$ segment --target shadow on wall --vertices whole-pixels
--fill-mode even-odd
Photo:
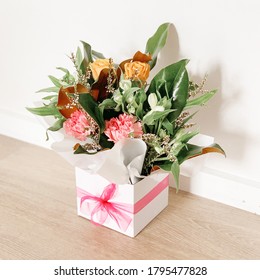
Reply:
[[[222,124],[225,120],[221,119],[222,112],[229,110],[229,106],[235,106],[239,101],[240,91],[235,89],[233,92],[228,93],[228,98],[223,99],[222,82],[222,75],[220,66],[216,66],[208,71],[208,76],[206,84],[204,89],[217,89],[216,95],[209,101],[205,107],[200,108],[200,110],[194,117],[194,121],[198,124],[201,133],[214,137],[216,142],[222,146],[226,153],[228,158],[232,160],[242,160],[244,156],[246,143],[248,139],[244,133],[232,133],[232,129],[229,131],[223,128]],[[197,82],[201,81],[203,77],[194,76],[189,77]]]
[[[214,137],[216,142],[220,144],[226,152],[228,159],[234,161],[243,159],[245,151],[246,143],[248,140],[245,134],[241,133],[232,133],[232,129],[227,131],[223,126],[223,122],[225,121],[221,116],[222,112],[226,112],[230,110],[230,106],[235,106],[239,102],[239,98],[241,95],[240,89],[234,89],[233,92],[225,93],[228,98],[223,99],[223,95],[222,86],[223,80],[221,68],[221,65],[213,65],[208,69],[208,77],[206,82],[205,89],[218,89],[217,94],[209,101],[205,107],[199,108],[199,112],[195,115],[194,120],[199,128],[201,133],[207,135]],[[174,25],[172,23],[169,30],[167,42],[165,46],[162,50],[158,58],[157,64],[151,72],[151,78],[162,68],[170,64],[181,60],[179,46],[179,39],[177,31]],[[189,73],[191,79],[198,83],[200,83],[204,77],[191,73]]]

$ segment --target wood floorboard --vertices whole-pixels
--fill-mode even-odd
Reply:
[[[200,259],[216,260],[241,259],[260,259],[260,216],[193,195],[189,193],[180,191],[177,195],[173,189],[170,190],[169,206],[161,213],[135,238],[131,238],[101,226],[96,226],[76,214],[75,180],[74,169],[58,155],[53,151],[45,149],[4,136],[0,136],[0,259],[37,259],[43,260],[56,259],[126,259],[131,260],[152,259],[156,260],[163,259],[189,260]]]

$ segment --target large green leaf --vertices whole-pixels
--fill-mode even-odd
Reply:
[[[204,147],[191,144],[187,144],[180,152],[178,155],[178,160],[180,164],[184,162],[184,161],[194,157],[202,155],[208,153],[214,152],[223,154],[225,157],[226,155],[224,151],[218,144],[214,143],[214,144],[207,146]]]
[[[172,123],[180,114],[183,110],[186,104],[188,97],[188,93],[189,81],[188,74],[186,69],[186,65],[188,62],[188,60],[182,60],[178,62],[170,65],[162,69],[153,79],[148,90],[148,94],[151,93],[157,93],[158,97],[162,98],[165,96],[172,100],[172,109],[175,109],[175,111],[171,113],[168,119]]]
[[[89,63],[93,62],[92,51],[91,46],[87,43],[83,41],[80,42],[83,44],[84,54],[84,58],[82,60],[81,65],[80,63],[79,67],[82,73],[85,73],[87,69],[87,68],[89,65]]]
[[[218,90],[214,90],[207,92],[202,95],[199,97],[188,100],[184,109],[187,110],[185,109],[190,109],[192,107],[197,106],[201,106],[208,102],[215,94],[217,91]]]
[[[83,41],[80,42],[83,44],[84,52],[84,59],[87,64],[90,64],[88,63],[93,62],[92,52],[91,45],[90,45],[87,43]]]
[[[153,36],[148,39],[145,52],[151,54],[152,58],[153,59],[149,62],[151,69],[155,66],[157,59],[158,54],[165,44],[167,39],[170,23],[165,23],[159,26],[159,27]]]
[[[81,93],[83,94],[79,94],[79,102],[86,112],[95,120],[98,125],[100,129],[101,134],[102,133],[104,129],[104,120],[101,112],[99,108],[98,104],[93,98],[90,94]]]

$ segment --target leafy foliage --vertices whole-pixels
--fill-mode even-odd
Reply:
[[[54,116],[54,124],[46,131],[59,131],[63,126],[64,122],[71,121],[73,114],[77,111],[84,112],[85,118],[83,123],[88,123],[89,127],[82,127],[82,124],[74,124],[79,133],[84,134],[88,129],[91,133],[86,144],[77,143],[74,147],[74,154],[85,153],[91,155],[103,150],[112,148],[114,144],[106,133],[106,125],[113,117],[116,121],[119,116],[124,114],[133,116],[136,123],[141,123],[142,129],[142,140],[146,143],[147,149],[142,174],[147,175],[159,166],[163,170],[173,173],[177,187],[179,186],[180,165],[185,161],[194,157],[213,152],[225,155],[224,150],[216,143],[207,147],[192,145],[190,141],[199,131],[190,129],[193,125],[190,121],[197,112],[190,114],[188,110],[200,107],[205,104],[216,94],[216,90],[204,91],[205,77],[201,84],[197,84],[189,79],[187,68],[188,60],[184,59],[163,68],[152,78],[149,86],[146,81],[150,71],[156,64],[160,52],[166,43],[171,23],[163,23],[147,41],[144,54],[138,51],[129,59],[117,64],[111,58],[107,59],[103,54],[92,49],[91,45],[81,40],[83,51],[78,47],[76,51],[76,55],[72,54],[71,58],[77,75],[72,74],[68,69],[61,67],[56,68],[64,74],[60,79],[50,75],[49,78],[53,86],[39,90],[38,92],[53,93],[42,98],[43,106],[35,108],[27,108],[31,113],[42,116]],[[133,137],[134,133],[130,133],[128,137]],[[120,131],[120,127],[116,129]]]

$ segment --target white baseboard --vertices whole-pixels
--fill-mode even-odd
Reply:
[[[260,186],[259,182],[252,181],[247,179],[241,178],[237,176],[226,173],[221,172],[204,167],[202,170],[195,175],[189,177],[181,175],[180,180],[180,189],[194,194],[205,198],[231,206],[254,213],[260,215]],[[170,184],[174,185],[172,177],[171,179]]]
[[[230,173],[207,168],[204,164],[200,171],[196,172],[189,177],[182,175],[180,179],[181,190],[183,190],[197,195],[212,200],[260,215],[260,182],[253,181],[249,179],[240,177]],[[33,144],[46,148],[50,148],[51,141],[47,142],[45,140],[45,129],[33,115],[31,116],[24,114],[15,113],[4,109],[0,109],[0,134],[8,136]],[[198,162],[195,162],[194,167],[198,167]],[[192,164],[187,168],[192,169]],[[173,185],[173,181],[171,177],[171,185]]]

